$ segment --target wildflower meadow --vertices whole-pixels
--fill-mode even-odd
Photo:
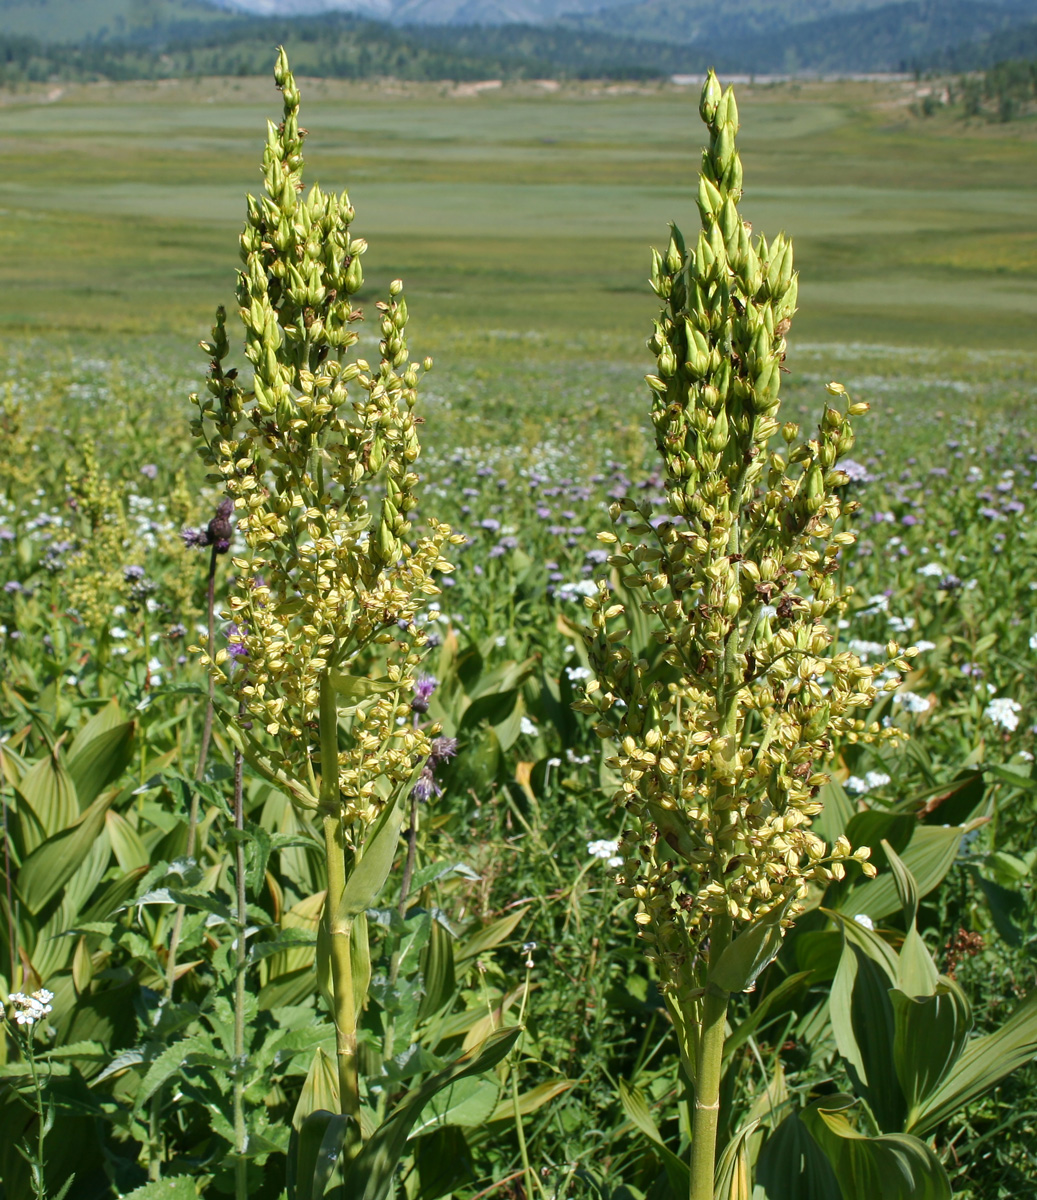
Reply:
[[[1008,1200],[1037,1188],[1037,846],[1037,459],[1032,355],[976,345],[796,342],[801,296],[796,231],[746,220],[754,179],[741,154],[738,97],[712,74],[684,106],[703,155],[680,161],[681,216],[645,255],[646,323],[625,333],[642,366],[632,375],[570,338],[548,363],[518,337],[474,326],[455,336],[468,364],[451,374],[406,278],[366,278],[368,212],[317,183],[324,137],[282,50],[266,128],[249,129],[262,184],[243,200],[235,291],[201,297],[213,318],[195,357],[128,332],[51,348],[29,332],[9,349],[0,378],[0,870],[0,1200],[485,1200]],[[494,272],[487,289],[522,287]]]

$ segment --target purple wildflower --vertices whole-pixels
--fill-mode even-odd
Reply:
[[[429,675],[423,675],[416,680],[414,686],[414,697],[411,703],[411,709],[416,713],[427,713],[431,696],[438,684],[437,678]]]
[[[140,466],[140,473],[150,480],[156,480],[158,473],[158,468],[156,464],[150,463]]]
[[[248,636],[248,626],[231,623],[227,629],[227,647],[228,653],[232,659],[241,659],[249,657],[244,639]]]
[[[432,740],[430,747],[429,763],[434,767],[438,766],[454,757],[457,753],[458,743],[456,738],[444,736],[440,736]]]

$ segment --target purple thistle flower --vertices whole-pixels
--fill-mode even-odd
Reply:
[[[426,803],[434,797],[442,796],[442,789],[436,781],[431,767],[426,764],[411,791],[411,796],[420,802]]]
[[[456,756],[458,748],[458,743],[456,738],[444,736],[440,736],[432,740],[430,745],[429,764],[434,767],[438,766]]]
[[[412,712],[423,714],[427,712],[431,696],[438,684],[435,677],[428,675],[423,675],[416,680],[414,686],[414,697],[411,703]]]

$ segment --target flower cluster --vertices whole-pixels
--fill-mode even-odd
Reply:
[[[269,126],[264,162],[265,197],[249,199],[237,293],[253,375],[249,391],[223,363],[229,351],[224,314],[219,312],[211,341],[202,344],[212,363],[194,427],[206,459],[218,471],[237,514],[236,532],[247,551],[233,560],[237,572],[227,615],[237,627],[236,667],[228,680],[221,669],[232,653],[223,647],[208,665],[242,706],[244,724],[257,723],[278,746],[270,765],[303,806],[340,805],[346,821],[371,821],[384,801],[383,785],[406,782],[428,754],[428,738],[405,719],[425,637],[414,617],[438,590],[434,573],[451,570],[441,553],[452,537],[449,527],[432,521],[426,536],[412,539],[408,514],[415,508],[418,367],[409,362],[404,333],[408,313],[399,280],[390,285],[388,302],[378,303],[381,362],[376,368],[362,358],[346,361],[364,315],[350,303],[362,285],[361,257],[367,244],[349,233],[354,211],[346,195],[330,196],[316,186],[304,197],[298,91],[282,51],[274,73],[285,103],[282,124]],[[321,696],[342,698],[351,726],[339,759],[339,779],[317,781],[314,766],[320,756]],[[388,659],[379,681],[364,677],[379,651]]]
[[[9,999],[14,1011],[14,1019],[19,1025],[31,1027],[52,1011],[53,992],[42,988],[29,995],[19,992],[10,994]]]
[[[709,74],[700,109],[712,137],[703,159],[698,197],[703,229],[690,249],[675,226],[665,255],[654,254],[653,287],[665,304],[650,342],[659,370],[649,377],[657,446],[665,468],[666,511],[628,497],[611,506],[615,532],[601,533],[614,574],[585,602],[593,617],[585,635],[595,675],[580,706],[616,749],[609,763],[623,778],[617,798],[634,818],[622,842],[621,889],[638,900],[637,920],[666,989],[692,990],[702,982],[697,965],[706,942],[719,934],[722,942],[777,909],[786,924],[801,906],[810,886],[843,877],[851,848],[843,837],[830,849],[809,827],[822,807],[823,765],[837,736],[853,741],[897,735],[852,715],[898,685],[908,662],[892,640],[870,666],[851,650],[834,653],[827,617],[843,613],[847,594],[836,586],[840,550],[855,539],[843,520],[857,505],[844,494],[850,477],[837,466],[855,443],[849,419],[866,411],[834,383],[815,436],[804,440],[793,423],[779,424],[779,384],[797,289],[790,242],[753,237],[737,210],[743,172],[734,142],[738,121],[734,95]],[[871,875],[866,848],[853,855]]]

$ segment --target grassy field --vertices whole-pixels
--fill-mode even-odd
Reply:
[[[373,242],[365,265],[372,287],[399,273],[408,281],[416,342],[481,358],[485,330],[517,336],[527,357],[533,344],[599,358],[638,358],[654,302],[646,286],[649,243],[662,241],[670,218],[692,231],[698,223],[691,194],[701,139],[694,89],[516,85],[477,92],[443,85],[355,85],[313,80],[304,89],[311,180],[349,189],[358,214],[354,228]],[[1037,136],[1033,121],[995,128],[940,116],[924,122],[911,114],[913,87],[902,83],[741,87],[747,214],[763,229],[793,233],[802,277],[801,310],[794,331],[801,341],[1023,349],[1032,345],[1037,326]],[[0,111],[0,248],[0,328],[7,339],[33,334],[169,335],[190,345],[217,302],[230,300],[243,193],[258,184],[255,164],[265,119],[279,111],[272,87],[256,79],[73,87],[7,95]]]

